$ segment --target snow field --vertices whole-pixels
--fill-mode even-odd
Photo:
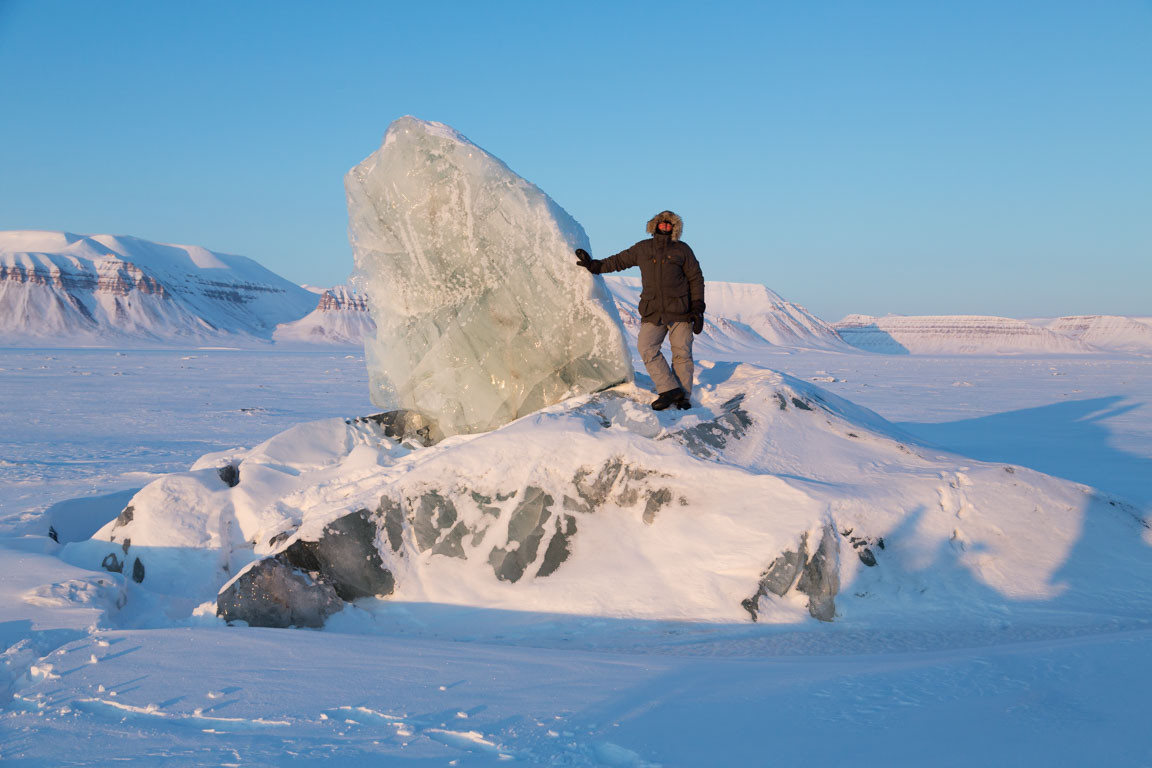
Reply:
[[[33,674],[0,719],[0,755],[57,764],[87,754],[135,764],[160,759],[177,766],[227,763],[288,764],[340,760],[352,765],[437,763],[476,766],[513,764],[587,766],[800,764],[815,758],[832,765],[879,759],[898,765],[1022,764],[1033,760],[1055,765],[1138,765],[1148,757],[1141,692],[1127,683],[1151,648],[1147,630],[922,653],[720,658],[670,655],[656,640],[626,653],[277,630],[204,628],[104,633],[65,645],[47,655],[54,674]]]
[[[247,456],[230,503],[256,524],[313,510],[322,518],[402,464],[412,481],[432,475],[445,454],[314,439],[339,433],[330,417],[366,414],[363,363],[320,355],[258,354],[154,351],[137,374],[112,351],[4,352],[0,374],[18,408],[3,413],[0,597],[0,761],[20,765],[173,764],[396,764],[639,766],[850,764],[933,765],[1148,765],[1152,748],[1144,723],[1149,680],[1148,578],[1115,579],[1146,565],[1152,539],[1135,518],[1152,512],[1152,423],[1146,418],[1152,390],[1147,362],[1113,359],[887,359],[854,354],[772,353],[767,363],[837,394],[896,423],[863,420],[867,412],[827,397],[832,412],[763,411],[761,439],[731,444],[718,471],[784,499],[820,499],[822,483],[860,496],[820,511],[845,520],[865,514],[853,504],[883,498],[923,509],[906,532],[889,533],[875,568],[865,568],[845,542],[841,554],[849,586],[884,598],[844,598],[853,611],[829,626],[809,619],[801,602],[759,622],[673,622],[384,599],[347,607],[322,632],[220,627],[211,612],[149,593],[123,575],[68,566],[43,531],[47,513],[90,533],[119,514],[125,499],[107,494],[177,470],[215,471],[217,460]],[[606,433],[641,459],[666,459],[643,403],[623,398],[602,427],[596,412],[559,410],[532,417],[555,439],[536,442],[512,429],[494,445],[464,439],[455,447],[477,473],[498,449],[579,463],[584,450]],[[666,506],[646,525],[641,504],[614,521],[616,537],[584,527],[629,563],[640,535],[683,547],[693,521]],[[705,422],[744,372],[701,365],[701,409],[682,416],[682,427]],[[293,475],[293,462],[338,481],[318,489],[294,489],[268,511],[258,501]],[[700,483],[692,504],[740,505],[740,493]],[[738,468],[769,456],[780,462],[776,478]],[[1000,519],[1001,489],[1022,500],[1010,520]],[[1058,504],[1040,518],[1024,502],[1036,494]],[[804,455],[841,468],[802,472]],[[537,470],[524,461],[506,472],[520,482]],[[899,468],[916,470],[898,484],[884,475]],[[567,584],[561,600],[589,599]],[[784,440],[783,429],[803,429],[804,440]],[[914,581],[939,596],[927,604]]]

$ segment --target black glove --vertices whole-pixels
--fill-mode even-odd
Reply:
[[[589,253],[581,248],[574,250],[577,257],[577,265],[586,269],[593,274],[600,274],[600,266],[599,262],[592,260]]]
[[[694,334],[698,335],[702,332],[704,323],[705,302],[702,299],[692,300],[690,309],[691,315],[692,329]]]

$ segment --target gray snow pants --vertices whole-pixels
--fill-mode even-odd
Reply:
[[[670,325],[658,325],[646,322],[641,324],[638,336],[638,352],[659,394],[680,387],[690,396],[692,391],[694,368],[692,353],[693,338],[691,322],[675,322]],[[666,335],[669,339],[672,355],[672,367],[676,373],[670,370],[667,360],[660,350]]]

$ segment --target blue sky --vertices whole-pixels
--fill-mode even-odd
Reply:
[[[72,2],[0,0],[0,228],[126,234],[251,256],[291,280],[324,285],[344,282],[352,268],[342,175],[377,147],[389,122],[405,113],[450,124],[546,191],[584,225],[599,258],[641,239],[646,218],[665,207],[678,211],[708,279],[762,283],[831,321],[850,313],[974,313],[1023,317],[1092,313],[1152,315],[1152,0],[871,2],[651,3],[447,2],[428,7],[400,2]]]

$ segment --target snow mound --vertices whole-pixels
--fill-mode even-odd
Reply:
[[[47,231],[0,231],[0,337],[7,343],[42,343],[60,340],[90,342],[134,340],[200,342],[230,337],[268,340],[277,324],[301,318],[315,303],[314,295],[244,257],[213,252],[201,247],[164,244],[127,236],[85,235]]]
[[[1022,320],[991,316],[963,315],[937,316],[897,316],[873,317],[865,315],[850,315],[832,325],[846,342],[862,350],[891,354],[1003,354],[1032,353],[1081,354],[1101,351],[1083,341],[1046,328],[1040,328]]]
[[[362,345],[365,337],[374,334],[376,327],[370,315],[366,297],[357,293],[347,284],[326,289],[315,289],[305,286],[309,290],[320,295],[316,308],[306,316],[293,322],[280,324],[272,335],[276,342],[347,345]]]
[[[206,455],[188,471],[165,476],[140,490],[116,520],[86,541],[66,544],[62,556],[74,564],[124,573],[129,591],[166,599],[170,616],[215,599],[229,618],[276,625],[317,625],[350,603],[370,611],[375,599],[444,603],[498,609],[654,619],[789,622],[901,615],[994,618],[998,605],[1022,601],[1082,608],[1131,610],[1133,585],[1147,584],[1152,568],[1140,538],[1147,526],[1130,506],[1083,486],[1018,467],[972,461],[920,445],[883,418],[808,383],[753,365],[702,362],[697,409],[654,414],[631,384],[557,404],[488,433],[450,437],[432,446],[417,422],[402,415],[303,423],[250,450]],[[288,610],[268,618],[272,596],[289,601]]]

